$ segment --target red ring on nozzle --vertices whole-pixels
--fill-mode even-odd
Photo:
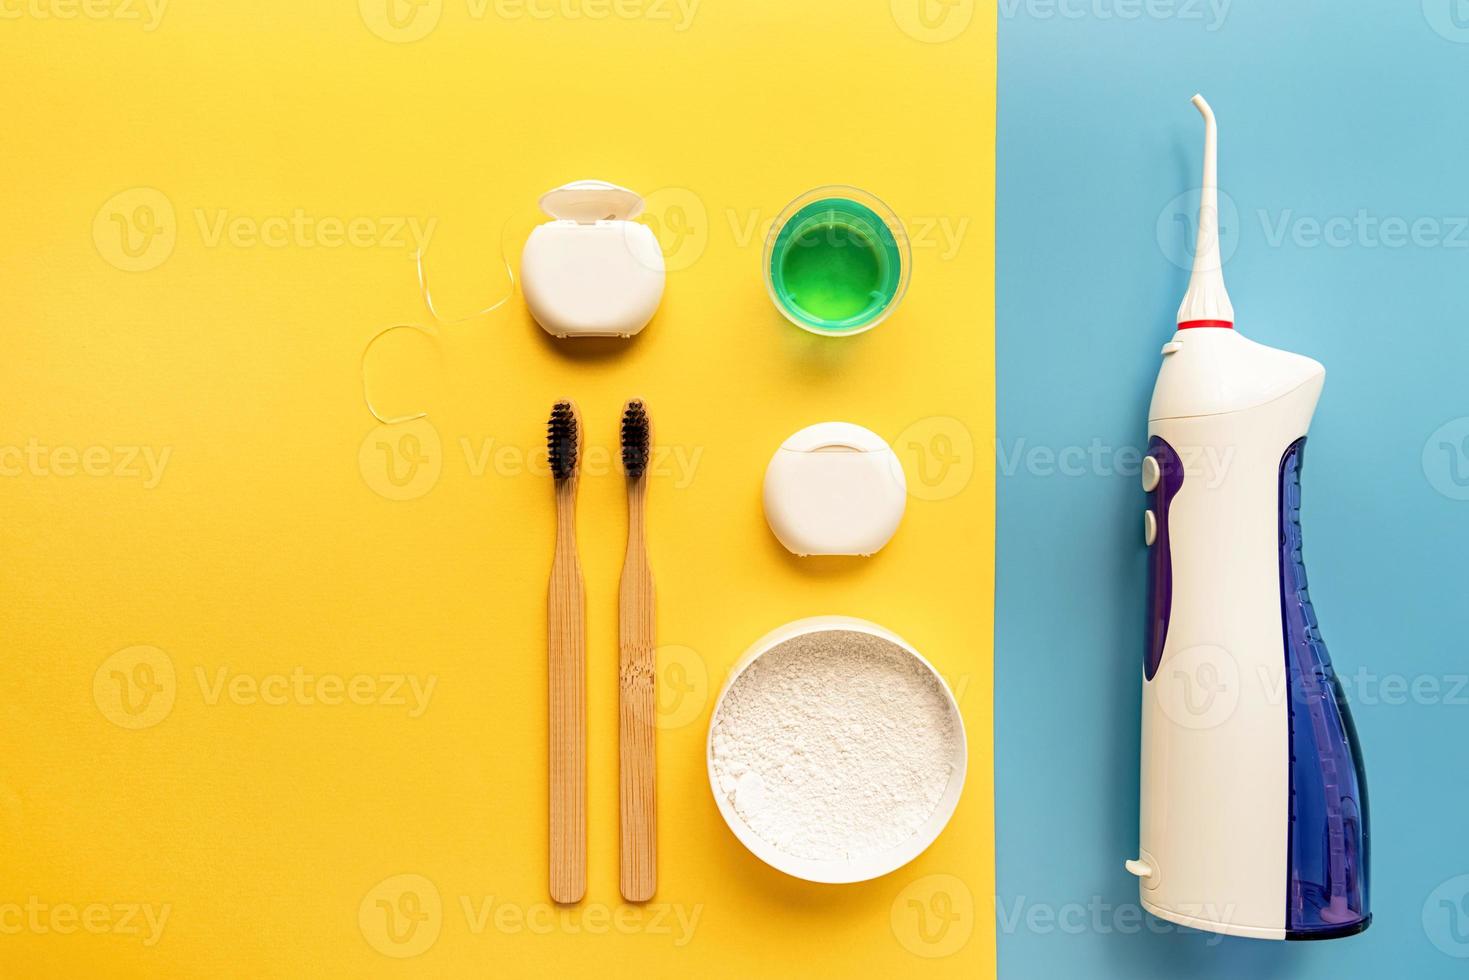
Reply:
[[[1183,329],[1202,328],[1227,328],[1232,329],[1234,325],[1232,321],[1219,320],[1213,319],[1204,319],[1202,320],[1193,320],[1178,323],[1177,328],[1181,330]]]

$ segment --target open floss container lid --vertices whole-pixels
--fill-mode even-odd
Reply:
[[[844,422],[826,422],[804,428],[788,438],[774,454],[766,471],[763,494],[766,519],[773,533],[788,550],[798,555],[872,555],[881,549],[894,535],[906,510],[906,479],[896,454],[879,435],[861,426]]]
[[[806,331],[825,336],[850,336],[868,331],[890,316],[906,293],[911,271],[911,250],[904,227],[894,212],[878,198],[855,187],[832,185],[811,190],[792,201],[774,222],[766,242],[763,259],[764,276],[771,299],[786,318]]]
[[[665,278],[664,256],[652,229],[633,220],[643,209],[642,197],[630,190],[604,181],[582,179],[547,192],[539,201],[541,209],[554,220],[534,228],[523,250],[521,268],[523,290],[531,314],[542,328],[555,337],[630,337],[643,329],[653,316],[661,300]]]

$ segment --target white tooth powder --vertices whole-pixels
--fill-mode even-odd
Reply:
[[[953,774],[959,737],[947,693],[929,669],[903,648],[883,638],[852,630],[828,630],[800,635],[776,645],[752,662],[727,691],[712,725],[711,760],[719,789],[754,833],[786,854],[810,860],[844,860],[882,853],[915,835],[933,816]]]

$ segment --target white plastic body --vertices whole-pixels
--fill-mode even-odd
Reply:
[[[800,556],[827,555],[873,555],[894,536],[905,512],[907,496],[906,479],[896,454],[879,435],[863,427],[843,421],[812,425],[790,436],[774,454],[765,473],[763,493],[765,515],[772,532],[789,551]]]
[[[555,221],[536,227],[529,236],[522,257],[523,289],[530,312],[544,330],[556,337],[634,336],[648,324],[659,306],[664,286],[663,257],[655,236],[647,226],[629,221],[604,221],[588,224],[566,221]]]
[[[1143,907],[1160,918],[1203,930],[1264,939],[1285,939],[1289,797],[1289,724],[1279,561],[1279,483],[1281,459],[1289,446],[1307,432],[1324,380],[1324,368],[1313,359],[1255,344],[1228,327],[1179,330],[1165,351],[1150,410],[1149,433],[1169,442],[1183,462],[1185,477],[1167,513],[1172,574],[1171,614],[1159,668],[1143,685],[1139,858],[1127,866],[1139,879]]]
[[[750,646],[732,668],[716,700],[706,738],[706,760],[709,782],[718,810],[737,839],[760,860],[786,874],[812,882],[838,884],[859,882],[882,876],[903,867],[929,847],[947,825],[957,806],[967,773],[967,741],[960,711],[951,689],[933,665],[897,634],[863,619],[828,615],[797,620],[770,632]],[[763,653],[796,636],[833,630],[855,631],[879,637],[907,651],[933,675],[946,696],[957,735],[950,780],[930,819],[913,837],[886,852],[838,861],[814,860],[788,855],[751,831],[720,788],[714,765],[713,731],[726,695],[738,677]]]
[[[533,229],[522,252],[521,279],[528,308],[540,327],[556,337],[630,337],[641,331],[653,317],[661,300],[665,281],[665,261],[653,230],[632,220],[642,209],[642,199],[631,190],[601,181],[577,181],[550,191],[540,199],[542,208],[556,219]]]

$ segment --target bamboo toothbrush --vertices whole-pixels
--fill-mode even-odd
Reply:
[[[645,531],[645,506],[652,427],[642,400],[627,401],[621,424],[622,463],[628,480],[628,545],[620,584],[619,665],[619,716],[621,893],[626,901],[639,902],[651,899],[657,886],[655,713],[656,635],[654,583],[648,559]]]
[[[565,399],[554,404],[548,423],[548,455],[555,488],[557,523],[555,552],[548,593],[550,832],[549,878],[551,899],[559,903],[576,903],[585,896],[587,871],[586,760],[586,699],[585,606],[584,583],[577,552],[575,514],[580,460],[581,419],[573,402]]]

